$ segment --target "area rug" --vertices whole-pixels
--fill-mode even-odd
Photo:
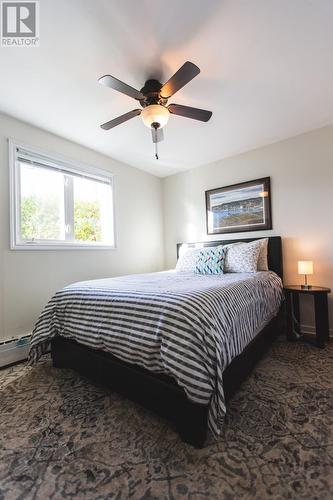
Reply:
[[[90,381],[70,370],[53,368],[49,357],[44,358],[34,369],[23,364],[0,371],[0,499],[133,499],[263,499],[333,499],[333,342],[323,350],[301,343],[289,343],[281,338],[276,342],[229,404],[228,413],[222,435],[216,442],[211,437],[204,449],[198,450],[182,442],[171,425],[166,421],[111,391]]]

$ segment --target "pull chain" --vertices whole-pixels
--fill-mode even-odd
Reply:
[[[153,142],[155,145],[155,157],[157,161],[159,159],[158,154],[158,137],[157,132],[159,125],[158,123],[153,123],[152,126],[152,132]]]

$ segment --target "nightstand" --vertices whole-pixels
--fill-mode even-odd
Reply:
[[[287,325],[287,338],[292,341],[299,340],[307,340],[309,339],[300,332],[300,317],[299,298],[300,294],[312,295],[314,299],[315,313],[316,337],[313,343],[318,347],[323,348],[329,339],[328,297],[328,295],[331,291],[329,288],[313,286],[307,289],[303,288],[299,285],[284,286],[286,301]]]

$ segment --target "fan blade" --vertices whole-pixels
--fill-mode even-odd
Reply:
[[[136,109],[129,112],[109,121],[101,125],[101,129],[108,130],[129,120],[142,113],[140,109]]]
[[[201,121],[206,122],[211,118],[213,112],[205,110],[176,104],[171,104],[167,107],[170,112],[170,113],[189,118]]]
[[[164,136],[163,129],[161,128],[156,128],[158,129],[153,128],[151,129],[152,135],[152,137],[153,143],[157,143],[162,141],[164,140]]]
[[[187,61],[162,87],[160,92],[162,97],[168,98],[175,94],[179,90],[188,83],[196,76],[200,73],[200,69],[194,64],[188,61]]]
[[[106,86],[118,91],[131,97],[137,100],[140,100],[144,98],[144,97],[139,91],[123,82],[114,77],[110,75],[105,75],[98,79],[100,83]]]

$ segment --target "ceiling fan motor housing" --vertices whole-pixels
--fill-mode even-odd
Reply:
[[[160,91],[163,85],[159,81],[154,79],[146,80],[144,87],[139,92],[145,97],[139,101],[143,108],[153,104],[158,104],[164,106],[167,104],[167,99],[162,97],[160,94]]]

